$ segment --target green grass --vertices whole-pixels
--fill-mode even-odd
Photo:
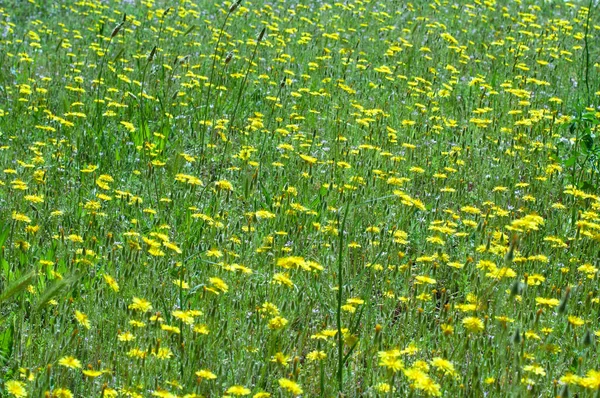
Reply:
[[[600,300],[598,280],[600,230],[599,157],[600,15],[594,2],[388,1],[309,2],[289,0],[270,2],[63,1],[8,1],[0,10],[0,386],[5,396],[108,397],[283,396],[568,396],[596,397],[600,387],[596,340],[600,334]]]

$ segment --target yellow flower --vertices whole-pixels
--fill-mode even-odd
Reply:
[[[568,322],[575,327],[584,325],[585,323],[585,322],[582,318],[575,316],[569,316],[568,318]]]
[[[169,392],[165,390],[160,389],[153,392],[152,391],[152,396],[158,397],[161,398],[178,398],[178,396]]]
[[[416,279],[416,284],[431,284],[433,285],[437,283],[438,282],[434,279],[427,276],[418,276],[414,279]]]
[[[593,389],[597,390],[600,389],[600,371],[594,370],[590,370],[586,375],[586,377],[585,377],[580,380],[580,384],[584,387],[589,389]]]
[[[167,332],[176,334],[180,334],[180,328],[177,328],[179,327],[163,324],[161,325],[160,326],[161,330],[167,331]]]
[[[290,356],[286,355],[282,352],[278,352],[271,358],[270,362],[276,363],[284,367],[288,367],[288,364],[291,360]]]
[[[120,124],[124,126],[128,131],[132,133],[136,131],[136,129],[132,123],[130,122],[125,121],[121,121]]]
[[[271,219],[276,217],[277,216],[273,213],[266,210],[259,210],[255,212],[254,215],[258,220],[263,219]]]
[[[398,349],[387,351],[382,351],[378,352],[378,356],[380,359],[379,366],[389,369],[395,373],[399,371],[404,370],[404,365],[400,359],[397,358],[402,354]]]
[[[102,397],[104,398],[116,398],[119,394],[116,389],[110,388],[106,388],[102,394]]]
[[[175,244],[171,242],[162,242],[163,245],[169,249],[179,254],[183,253],[182,252],[182,250]]]
[[[249,395],[251,391],[249,389],[239,385],[236,385],[229,387],[225,393],[237,396],[242,396]]]
[[[324,351],[316,351],[316,350],[307,354],[307,359],[310,361],[319,361],[325,359],[326,359],[327,355]]]
[[[390,392],[392,388],[390,384],[382,382],[375,385],[375,388],[378,392],[383,393],[388,393]]]
[[[441,324],[440,326],[444,335],[452,335],[454,332],[454,328],[452,325],[446,324]]]
[[[130,350],[125,354],[129,357],[142,359],[145,358],[147,356],[147,352],[139,349],[138,348],[134,348]]]
[[[430,362],[433,367],[443,371],[444,374],[449,375],[455,376],[458,374],[457,373],[453,364],[449,361],[445,359],[438,357],[434,357]]]
[[[193,331],[196,333],[203,335],[208,335],[210,332],[207,326],[203,324],[202,325],[198,325],[194,326]]]
[[[226,180],[221,180],[216,182],[215,183],[215,187],[220,190],[227,191],[233,191],[233,188],[232,183]]]
[[[23,382],[15,380],[10,380],[5,383],[5,386],[8,393],[15,397],[19,398],[26,397],[28,396],[27,392],[25,388],[25,384]]]
[[[537,375],[544,376],[546,375],[546,373],[543,367],[542,367],[538,365],[534,364],[532,365],[528,365],[523,368],[524,371],[527,372],[533,373]]]
[[[104,274],[103,277],[105,281],[113,291],[118,292],[119,290],[119,286],[115,279],[109,275],[108,274]]]
[[[97,377],[103,374],[105,372],[100,371],[90,370],[83,370],[82,373],[86,376],[93,378]]]
[[[196,372],[195,371],[196,376],[200,379],[205,379],[209,380],[216,379],[217,377],[215,374],[208,370],[204,369]]]
[[[407,378],[412,381],[415,388],[423,391],[427,394],[431,396],[441,396],[441,386],[432,380],[427,373],[417,367],[413,367],[405,370],[404,373]]]
[[[559,305],[560,303],[559,299],[550,298],[536,297],[535,302],[536,300],[536,305],[540,306],[544,306],[545,305],[549,307],[555,307]]]
[[[71,398],[74,396],[73,395],[70,390],[61,388],[54,390],[52,396],[54,398]]]
[[[185,311],[177,310],[172,312],[172,314],[175,318],[179,319],[185,323],[189,325],[193,325],[194,321],[194,314],[190,311]]]
[[[75,311],[75,318],[79,324],[83,326],[87,329],[90,329],[90,324],[88,316],[83,313],[79,311]]]
[[[12,218],[13,220],[27,223],[31,223],[31,219],[27,216],[23,214],[13,211],[12,216]]]
[[[131,332],[127,331],[126,332],[120,333],[118,336],[118,340],[122,342],[126,342],[135,340],[135,337]]]
[[[277,259],[276,265],[286,269],[295,268],[305,268],[306,266],[306,262],[304,258],[303,257],[295,256],[288,256],[290,257],[286,257]]]
[[[133,303],[128,306],[129,309],[136,310],[143,312],[147,312],[151,310],[153,308],[150,302],[146,300],[135,297],[133,297],[132,302]]]
[[[278,382],[281,388],[293,394],[294,395],[299,395],[303,393],[303,391],[299,384],[291,380],[284,378],[280,378]]]
[[[69,240],[74,243],[83,243],[83,238],[80,236],[76,234],[71,234],[66,238]]]
[[[82,366],[80,361],[74,357],[72,356],[68,356],[61,358],[58,363],[59,365],[70,368],[81,368]]]
[[[306,162],[310,165],[312,165],[316,163],[317,162],[317,158],[307,155],[301,154],[299,156]]]
[[[209,249],[206,253],[207,257],[212,257],[219,258],[223,257],[223,253],[219,250],[214,248],[213,249]]]
[[[281,329],[287,325],[288,321],[288,320],[282,317],[278,316],[276,316],[269,321],[268,328],[272,330],[277,330]]]
[[[162,347],[164,348],[159,348],[157,352],[153,352],[152,354],[158,358],[161,359],[168,359],[172,357],[173,355],[172,351],[168,348],[166,348]]]
[[[483,331],[485,327],[483,321],[482,322],[479,318],[473,317],[465,317],[462,322],[465,328],[470,332],[477,333],[477,332],[481,332]]]
[[[225,293],[228,291],[228,286],[222,279],[215,277],[209,278],[210,283],[214,288],[219,290]]]
[[[480,214],[481,212],[481,210],[475,207],[471,206],[464,206],[459,209],[463,212],[470,214]]]
[[[294,287],[294,284],[291,280],[286,273],[276,273],[273,277],[273,283],[276,283],[280,285],[285,285],[291,288]]]

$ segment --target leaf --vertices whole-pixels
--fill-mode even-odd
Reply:
[[[595,191],[597,188],[596,186],[587,181],[586,181],[582,183],[581,188],[583,190],[591,191]]]
[[[5,366],[12,354],[13,343],[14,329],[14,325],[11,321],[11,323],[0,335],[0,365]]]
[[[60,290],[74,282],[79,279],[79,275],[74,275],[67,278],[62,279],[57,281],[48,287],[41,295],[39,299],[35,309],[38,310],[42,308],[46,304],[54,297],[60,292]]]
[[[184,36],[186,36],[192,32],[196,27],[196,25],[192,25],[183,35]]]
[[[578,157],[578,154],[574,154],[564,162],[564,166],[567,167],[571,167],[571,166],[575,165],[576,162]]]
[[[581,141],[582,141],[584,145],[587,150],[588,151],[592,150],[592,149],[594,145],[593,138],[592,138],[590,133],[587,133],[581,137]]]
[[[0,304],[1,304],[22,291],[30,284],[31,280],[35,277],[36,273],[35,271],[32,271],[27,274],[23,276],[16,281],[9,287],[8,287],[0,297]]]
[[[0,220],[0,247],[3,246],[9,234],[10,230],[9,226]]]
[[[124,48],[121,48],[119,52],[117,54],[113,59],[113,63],[117,62],[120,59],[124,52]]]
[[[598,123],[598,119],[596,117],[594,112],[587,112],[583,114],[582,113],[581,119],[585,121],[590,122],[594,124],[596,124]]]

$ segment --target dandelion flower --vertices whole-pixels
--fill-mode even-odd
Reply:
[[[149,312],[153,308],[150,302],[146,300],[135,297],[133,297],[132,302],[128,307],[129,309],[136,310],[142,312]]]
[[[236,396],[244,396],[249,395],[251,391],[247,388],[239,385],[236,385],[229,387],[225,393],[230,394]]]
[[[10,380],[5,383],[5,385],[7,392],[13,396],[18,398],[27,397],[27,392],[25,388],[25,384],[23,382],[15,380]]]
[[[81,368],[82,366],[80,361],[74,357],[72,356],[68,356],[61,358],[58,363],[59,365],[70,368]]]
[[[83,370],[82,373],[86,376],[92,378],[98,377],[99,376],[103,374],[105,372],[94,370]]]
[[[87,315],[79,311],[75,311],[75,318],[79,324],[86,328],[86,329],[90,329],[90,323],[89,319]]]
[[[278,316],[276,316],[270,320],[268,324],[268,328],[272,330],[277,330],[281,329],[287,325],[288,321],[288,320],[282,317]]]
[[[479,318],[473,317],[465,317],[462,322],[466,330],[470,332],[475,333],[481,332],[483,331],[485,327],[483,321],[482,322]]]
[[[217,377],[215,374],[208,370],[204,369],[203,369],[196,372],[195,371],[196,376],[200,379],[205,379],[209,380],[216,379]]]
[[[299,395],[303,393],[303,391],[299,384],[291,380],[284,378],[280,378],[278,382],[281,388],[289,392],[294,395]]]

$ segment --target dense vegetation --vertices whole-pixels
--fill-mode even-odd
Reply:
[[[354,0],[337,2],[288,0],[226,2],[142,0],[6,1],[0,10],[0,395],[19,397],[178,397],[381,396],[596,396],[600,387],[596,337],[600,336],[599,248],[600,236],[599,47],[600,11],[594,1],[430,1]]]

